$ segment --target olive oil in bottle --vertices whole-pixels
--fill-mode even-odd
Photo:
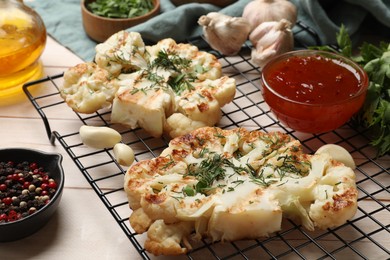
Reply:
[[[39,16],[35,11],[23,4],[22,0],[0,0],[0,98],[14,94],[22,90],[22,85],[28,81],[34,80],[40,78],[42,74],[42,65],[39,59],[46,45],[46,30],[43,22]]]

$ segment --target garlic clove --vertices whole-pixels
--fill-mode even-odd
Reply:
[[[351,168],[352,170],[356,169],[356,165],[354,160],[351,155],[346,149],[341,146],[334,144],[326,144],[322,146],[314,153],[317,154],[321,154],[326,153],[330,155],[333,159],[342,163],[346,166]]]
[[[274,33],[275,32],[286,32],[291,31],[292,23],[285,19],[282,19],[278,21],[263,22],[252,31],[249,36],[249,39],[253,45],[253,46],[257,46],[258,41],[262,40],[262,45],[266,44],[268,42],[274,42],[279,35]]]
[[[262,67],[271,59],[275,56],[292,50],[294,46],[294,42],[293,35],[291,29],[291,23],[284,19],[283,19],[278,22],[265,22],[261,24],[253,31],[249,37],[252,43],[254,43],[255,48],[253,50],[252,48],[251,59],[252,62],[260,67]]]
[[[129,146],[123,143],[118,143],[113,147],[113,151],[115,158],[120,165],[125,166],[129,166],[134,162],[135,158],[133,149]]]
[[[269,21],[278,21],[282,19],[285,19],[291,22],[292,25],[295,25],[297,18],[297,9],[295,5],[289,1],[285,0],[255,0],[248,3],[244,8],[243,12],[242,17],[246,18],[250,25],[252,30],[262,23]]]
[[[212,48],[218,51],[224,55],[232,55],[237,54],[240,50],[242,46],[248,38],[250,31],[250,26],[248,22],[245,18],[239,17],[233,17],[219,13],[215,12],[211,12],[206,15],[201,16],[198,21],[198,24],[203,27],[203,33],[206,40]]]
[[[112,148],[116,144],[120,142],[122,138],[119,132],[111,128],[103,126],[92,126],[84,125],[80,127],[79,133],[81,140],[83,144],[89,147],[100,149],[107,148]]]

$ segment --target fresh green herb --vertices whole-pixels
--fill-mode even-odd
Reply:
[[[169,52],[165,50],[162,50],[158,52],[157,57],[158,58],[154,59],[150,66],[150,68],[161,68],[166,70],[170,70],[181,73],[182,70],[186,69],[190,66],[191,62],[191,60],[189,59],[183,58],[173,52]]]
[[[88,5],[89,10],[93,13],[99,16],[111,18],[131,18],[141,16],[146,14],[153,9],[154,5],[152,0],[96,0]]]
[[[250,177],[252,182],[258,185],[266,187],[270,186],[275,181],[271,180],[267,180],[266,176],[264,174],[264,167],[258,174],[252,166],[248,164],[249,165],[247,165],[250,171],[251,175]]]
[[[162,168],[162,170],[164,170],[168,168],[172,165],[176,163],[175,162],[171,156],[170,157],[170,161],[167,162]]]
[[[173,52],[172,53],[162,50],[157,54],[157,58],[154,60],[150,66],[150,69],[156,68],[160,68],[172,71],[177,73],[179,75],[170,77],[167,83],[171,87],[173,91],[179,94],[186,90],[192,90],[195,88],[189,83],[195,80],[193,76],[182,72],[185,70],[191,65],[191,60],[183,58]]]
[[[235,185],[233,186],[235,187],[230,187],[229,186],[228,191],[234,191],[235,188],[244,183],[244,180],[238,180],[238,179],[235,181],[230,182]]]
[[[205,159],[200,163],[198,168],[196,164],[190,164],[188,167],[188,173],[185,175],[193,176],[199,181],[195,186],[195,191],[200,193],[207,194],[215,189],[213,186],[214,181],[223,180],[226,176],[226,168],[232,168],[234,171],[232,175],[237,174],[241,174],[247,171],[247,169],[242,167],[237,167],[228,159],[218,154],[214,153],[210,153],[210,157]],[[240,179],[232,182],[237,187],[238,185],[244,183]],[[227,185],[219,184],[218,183],[217,188],[221,188]],[[229,191],[235,187],[228,187]]]
[[[175,93],[180,94],[186,90],[193,90],[195,89],[190,82],[193,79],[190,79],[190,80],[186,78],[186,74],[182,73],[183,74],[180,74],[176,77],[170,77],[167,83],[172,89]]]
[[[170,196],[180,202],[180,200],[184,199],[184,197],[178,196]]]
[[[277,158],[277,160],[282,160],[282,165],[276,167],[276,171],[277,171],[279,175],[281,180],[287,175],[294,174],[298,175],[303,176],[307,175],[312,165],[308,162],[299,160],[299,159],[292,155],[282,155]]]
[[[210,152],[208,148],[202,148],[202,149],[199,153],[199,157],[202,158],[206,155],[204,154],[206,154]]]
[[[343,55],[355,61],[361,65],[367,73],[370,81],[368,90],[364,105],[360,111],[350,121],[358,126],[363,126],[367,131],[368,135],[371,139],[371,145],[377,148],[377,155],[380,156],[390,153],[390,43],[381,42],[378,46],[365,42],[360,46],[358,54],[352,54],[352,46],[350,38],[344,26],[341,26],[340,30],[337,35],[337,42],[339,50],[325,46],[315,46],[310,48],[339,52]]]
[[[157,57],[143,72],[142,77],[146,78],[154,83],[146,88],[144,88],[145,94],[147,90],[166,88],[171,88],[175,93],[179,94],[187,90],[193,90],[194,88],[191,83],[196,79],[192,74],[183,72],[188,69],[191,63],[191,60],[181,57],[173,52],[169,52],[165,50],[158,51]],[[160,76],[156,71],[159,68],[173,72],[174,75],[169,77],[168,81],[166,83],[164,77]]]
[[[223,139],[225,138],[225,136],[219,133],[217,133],[213,135],[215,136],[215,137]]]
[[[188,196],[195,196],[196,192],[193,187],[192,187],[188,185],[183,188],[183,193]]]
[[[213,154],[213,157],[208,158],[204,160],[200,163],[198,167],[196,167],[196,164],[190,164],[188,167],[188,176],[194,176],[198,181],[195,187],[195,191],[205,194],[212,188],[212,183],[216,180],[224,179],[226,170],[223,167],[225,160],[226,159],[218,154]]]
[[[195,138],[198,142],[199,146],[203,146],[206,142],[206,140],[202,138],[200,138],[197,136],[195,136]]]

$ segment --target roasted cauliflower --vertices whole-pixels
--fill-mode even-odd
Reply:
[[[114,99],[112,108],[111,121],[134,128],[140,127],[144,129],[154,137],[160,137],[163,133],[167,133],[174,137],[180,134],[185,134],[199,126],[214,126],[222,118],[221,107],[232,101],[236,91],[235,79],[225,76],[221,76],[221,66],[215,56],[205,52],[199,51],[197,47],[189,44],[178,44],[172,39],[164,39],[155,45],[146,47],[148,59],[148,67],[130,74],[122,74],[118,77],[121,86]],[[188,127],[181,127],[177,130],[171,131],[183,123],[176,122],[176,118],[182,122],[186,121],[191,123]],[[173,115],[179,113],[184,116]]]
[[[145,67],[147,63],[145,55],[145,46],[140,34],[136,32],[121,31],[109,37],[105,42],[96,45],[95,50],[96,50],[95,61],[100,68],[103,68],[110,72],[113,76],[117,76],[122,73],[128,73],[133,72]]]
[[[97,66],[95,63],[89,62],[79,64],[71,68],[64,73],[64,84],[58,88],[61,96],[70,107],[76,112],[89,114],[95,112],[100,109],[110,106],[119,87],[117,79],[112,78],[108,71]]]
[[[157,44],[150,46],[145,45],[139,33],[134,32],[120,31],[96,47],[95,63],[90,62],[69,69],[66,73],[63,89],[73,87],[68,91],[63,91],[62,96],[75,111],[83,113],[92,113],[103,107],[112,105],[111,122],[121,124],[133,129],[141,127],[154,137],[159,137],[165,133],[173,137],[184,134],[199,127],[206,126],[213,126],[218,123],[222,116],[221,107],[232,101],[236,91],[236,83],[234,79],[222,75],[222,67],[216,56],[200,50],[195,46],[190,44],[178,43],[169,38],[161,40]],[[102,80],[98,86],[94,85],[94,91],[101,93],[109,93],[108,97],[103,103],[102,96],[95,95],[93,100],[84,86],[85,79],[91,74],[104,74],[104,79],[107,83]],[[76,82],[70,75],[84,67],[88,68],[87,75],[83,73],[77,73]],[[183,122],[190,124],[184,127]],[[78,82],[79,78],[83,83]]]
[[[341,225],[354,216],[357,208],[357,192],[354,173],[352,169],[333,159],[326,153],[311,155],[303,153],[300,142],[280,132],[268,133],[257,131],[248,131],[242,128],[226,130],[215,127],[204,127],[173,139],[159,157],[138,162],[129,168],[125,176],[124,187],[127,194],[130,207],[133,211],[130,222],[137,232],[147,232],[146,249],[156,255],[173,255],[185,253],[191,248],[189,241],[193,239],[209,238],[214,241],[232,241],[242,239],[253,239],[267,236],[281,229],[282,218],[293,219],[309,230],[332,228]]]

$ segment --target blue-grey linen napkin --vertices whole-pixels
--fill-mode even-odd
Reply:
[[[390,0],[290,0],[298,7],[298,19],[315,31],[319,36],[320,44],[335,44],[335,38],[341,24],[345,25],[350,35],[359,35],[359,31],[367,15],[371,15],[386,29],[390,28]],[[151,44],[161,39],[170,37],[179,42],[201,35],[202,31],[197,21],[200,16],[211,12],[220,12],[232,16],[241,16],[243,9],[251,0],[240,0],[224,8],[209,4],[190,3],[176,7],[170,0],[161,0],[161,14],[142,24],[126,29],[130,31],[140,32],[145,42]],[[85,61],[90,61],[94,59],[96,43],[87,36],[83,28],[81,15],[80,0],[25,0],[25,3],[35,9],[41,16],[50,35],[63,45],[75,53]],[[296,36],[307,46],[318,44],[311,35],[304,32]]]

